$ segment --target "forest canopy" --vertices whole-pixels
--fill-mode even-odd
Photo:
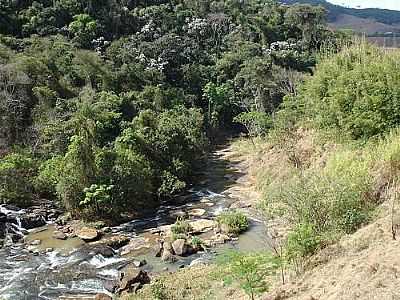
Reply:
[[[151,206],[183,191],[192,182],[193,174],[210,145],[223,131],[242,130],[261,132],[269,126],[271,115],[280,105],[284,96],[291,93],[304,74],[312,72],[320,47],[337,48],[344,37],[325,28],[325,9],[306,5],[287,6],[266,0],[184,1],[67,0],[13,1],[0,1],[0,171],[0,201],[24,206],[41,197],[56,200],[74,214],[103,217]]]

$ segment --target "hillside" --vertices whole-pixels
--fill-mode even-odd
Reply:
[[[324,0],[283,0],[280,2],[291,5],[297,3],[320,5],[324,7],[328,10],[328,21],[331,27],[338,29],[350,29],[359,32],[365,33],[368,35],[378,35],[387,32],[400,32],[400,12],[391,10],[370,8],[372,9],[356,9],[344,7],[332,4]]]

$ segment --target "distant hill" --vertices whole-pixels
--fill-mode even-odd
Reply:
[[[369,35],[380,35],[386,32],[393,32],[400,33],[400,11],[396,11],[384,9],[378,9],[374,8],[366,9],[357,9],[344,7],[332,4],[324,0],[282,0],[281,2],[289,5],[297,3],[320,5],[324,7],[328,10],[328,21],[333,28],[347,29],[351,29],[358,32],[364,32]]]

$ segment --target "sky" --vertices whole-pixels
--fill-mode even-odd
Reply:
[[[364,8],[382,8],[386,9],[399,10],[400,12],[400,0],[328,0],[328,2],[330,2],[334,4],[352,7],[359,8],[357,7]]]

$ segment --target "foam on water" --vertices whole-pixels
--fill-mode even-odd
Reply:
[[[89,264],[94,266],[98,269],[104,268],[104,267],[108,266],[121,262],[126,261],[126,259],[124,258],[120,258],[116,257],[106,258],[103,256],[99,254],[90,259],[88,262]]]

